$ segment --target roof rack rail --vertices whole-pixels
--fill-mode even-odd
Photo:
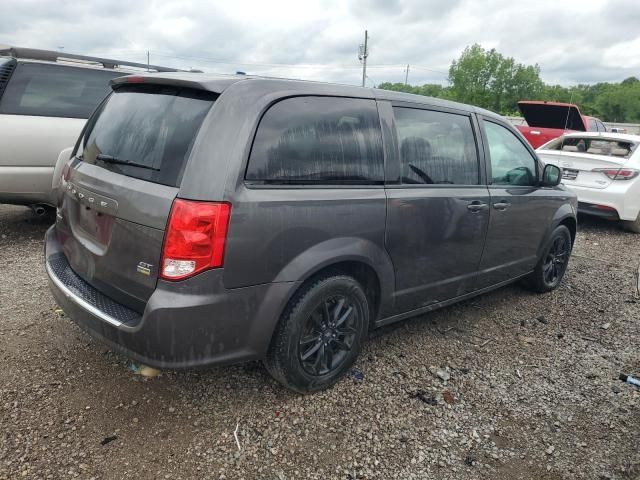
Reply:
[[[105,68],[113,69],[120,66],[125,66],[153,70],[159,72],[184,72],[184,70],[173,68],[119,60],[88,56],[48,50],[14,47],[10,46],[0,45],[0,56],[10,56],[16,58],[20,58],[36,60],[50,61],[55,62],[57,61],[72,60],[88,62],[96,64],[100,64]]]

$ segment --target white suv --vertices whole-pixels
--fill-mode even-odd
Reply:
[[[563,135],[540,147],[537,151],[540,158],[546,163],[554,164],[563,170],[563,184],[578,195],[579,211],[586,214],[595,215],[613,220],[620,220],[626,229],[640,234],[640,136],[607,132],[580,132]]]
[[[156,71],[175,71],[175,69],[50,51],[0,46],[0,203],[31,205],[37,213],[44,213],[44,205],[55,205],[52,192],[55,167],[59,156],[69,155],[71,149],[63,150],[74,145],[87,119],[110,90],[109,81],[114,78],[149,69]]]

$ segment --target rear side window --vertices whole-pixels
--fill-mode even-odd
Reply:
[[[110,91],[109,82],[113,77],[123,76],[124,73],[58,65],[31,63],[18,63],[0,101],[0,113],[22,115],[76,118],[88,118],[100,102]]]
[[[457,114],[411,108],[394,107],[394,111],[399,139],[402,170],[402,184],[436,184],[477,185],[479,181],[479,166],[477,150],[470,117]]]
[[[116,90],[89,121],[76,156],[84,161],[127,176],[170,186],[179,186],[193,144],[202,122],[217,96],[213,93],[173,87],[147,85],[141,86],[122,87]]]
[[[265,113],[258,127],[245,177],[247,181],[265,184],[381,184],[384,180],[384,165],[381,132],[376,105],[374,100],[325,97],[296,97],[279,101]]]

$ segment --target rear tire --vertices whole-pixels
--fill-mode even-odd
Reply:
[[[545,293],[553,290],[557,288],[562,280],[566,271],[572,248],[572,240],[570,232],[566,226],[560,224],[552,233],[549,239],[541,257],[533,272],[523,282],[525,287],[537,293]]]
[[[325,389],[336,383],[353,364],[357,358],[368,330],[369,318],[369,307],[367,298],[360,284],[353,278],[343,275],[333,275],[319,278],[304,286],[292,299],[283,313],[277,327],[264,363],[268,371],[275,379],[288,388],[301,393],[307,393]]]
[[[637,220],[631,221],[623,221],[621,222],[624,229],[630,232],[636,233],[640,233],[640,213],[636,219]]]

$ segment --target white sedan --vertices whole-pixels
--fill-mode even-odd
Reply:
[[[561,167],[563,174],[563,184],[577,194],[579,202],[579,212],[621,221],[627,230],[640,234],[640,147],[640,136],[634,135],[604,132],[580,132],[566,134],[538,147],[537,152],[542,161]]]

